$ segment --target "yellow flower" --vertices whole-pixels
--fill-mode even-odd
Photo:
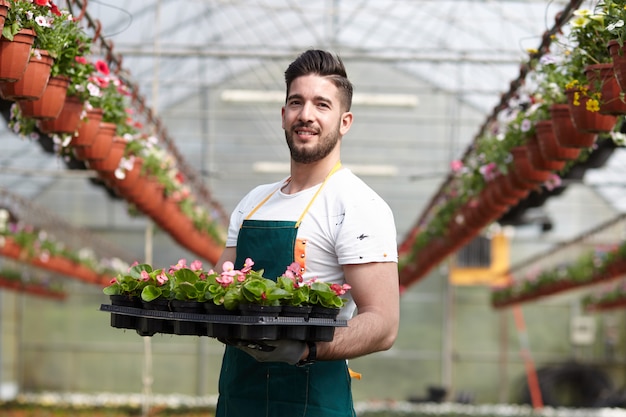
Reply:
[[[566,84],[565,88],[568,89],[572,89],[578,85],[579,83],[579,81],[575,79]]]
[[[583,17],[588,16],[592,14],[591,10],[587,9],[579,9],[575,11],[572,13],[576,16],[580,16]]]
[[[580,92],[576,91],[574,94],[573,99],[573,105],[575,106],[579,106],[580,104]]]
[[[586,105],[586,109],[591,112],[598,112],[600,108],[599,106],[599,102],[598,100],[594,98],[590,98],[587,102]]]
[[[570,22],[571,26],[574,28],[581,28],[586,26],[590,21],[590,19],[584,16],[580,16],[573,18]]]

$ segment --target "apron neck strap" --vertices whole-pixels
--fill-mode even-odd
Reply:
[[[341,161],[338,161],[325,178],[323,182],[318,189],[303,211],[295,225],[296,228],[298,228],[304,217],[315,200],[330,177],[341,168]],[[282,187],[284,183],[274,190],[267,196],[246,216],[246,220],[249,220],[255,212],[269,200],[276,191]],[[286,181],[288,182],[292,179],[290,178]]]

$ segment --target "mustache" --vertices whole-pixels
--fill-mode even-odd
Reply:
[[[295,131],[299,129],[304,128],[317,131],[319,130],[313,126],[313,123],[305,122],[301,122],[299,123],[298,123],[292,127],[292,131]]]

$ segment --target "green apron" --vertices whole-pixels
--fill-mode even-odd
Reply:
[[[257,361],[245,352],[231,346],[226,346],[219,382],[219,396],[216,417],[354,417],[350,374],[345,360],[329,361],[320,361],[302,367],[276,362],[263,363]],[[309,203],[298,221],[266,221],[249,219],[256,210],[269,199],[274,192],[264,199],[245,219],[239,231],[235,267],[241,269],[246,258],[251,258],[254,262],[254,270],[264,269],[264,276],[274,279],[283,274],[286,269],[294,260],[294,251],[298,227],[302,219],[328,179],[340,166],[339,162],[329,174]]]

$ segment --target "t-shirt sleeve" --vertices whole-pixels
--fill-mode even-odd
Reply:
[[[348,264],[359,264],[373,262],[398,262],[397,241],[397,234],[393,214],[386,202],[376,195],[357,203],[345,207],[345,217],[338,233],[336,244],[336,251],[339,263],[343,265]]]

